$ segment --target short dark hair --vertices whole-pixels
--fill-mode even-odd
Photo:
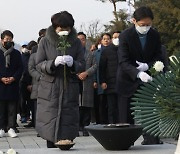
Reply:
[[[106,35],[109,36],[111,40],[112,37],[110,33],[103,33],[101,36],[101,40],[103,37],[104,36]]]
[[[133,15],[133,17],[137,20],[135,21],[140,21],[142,19],[147,18],[151,18],[153,21],[154,18],[153,13],[151,9],[152,8],[150,8],[146,6],[143,6],[139,8],[135,10],[135,11]]]
[[[48,29],[44,28],[38,31],[40,32],[39,33],[38,32],[39,36],[44,36],[46,32],[46,30]]]
[[[83,32],[78,32],[77,36],[78,35],[79,36],[80,35],[84,35],[85,39],[86,38],[86,34]]]
[[[33,40],[31,41],[30,41],[26,47],[28,50],[31,50],[33,46],[37,45],[37,42]]]
[[[74,21],[73,17],[69,12],[65,11],[61,11],[61,12],[54,14],[51,18],[51,22],[53,27],[55,28],[59,27],[64,28],[70,27],[71,29],[74,25]]]
[[[4,39],[5,36],[10,36],[13,40],[14,35],[13,34],[10,30],[6,30],[2,32],[1,35],[1,39]]]
[[[115,31],[111,34],[118,33],[119,33],[120,35],[121,31]]]

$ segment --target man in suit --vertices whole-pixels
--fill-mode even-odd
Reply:
[[[89,136],[88,132],[84,128],[84,127],[89,125],[91,120],[91,110],[94,104],[94,97],[93,80],[94,82],[93,76],[96,71],[97,67],[96,61],[94,56],[92,52],[87,50],[86,47],[86,36],[83,32],[79,32],[77,37],[79,38],[83,47],[84,51],[84,57],[86,62],[86,66],[85,71],[78,74],[78,78],[81,80],[80,85],[80,98],[79,102],[80,122],[79,124],[80,128],[83,132],[83,136]]]
[[[153,19],[153,14],[150,8],[146,7],[141,7],[134,11],[133,20],[134,26],[127,29],[122,32],[119,38],[118,60],[117,83],[118,100],[119,116],[120,122],[134,124],[133,116],[131,114],[132,111],[130,110],[131,106],[131,98],[136,91],[139,86],[144,83],[152,80],[152,78],[149,74],[149,70],[154,63],[158,60],[162,61],[161,44],[160,37],[157,31],[151,28]],[[142,144],[156,144],[160,143],[159,139],[155,139],[151,142],[149,142],[149,138],[145,138]]]

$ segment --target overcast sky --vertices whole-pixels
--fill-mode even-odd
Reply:
[[[105,3],[99,2],[95,0],[2,0],[0,3],[0,29],[7,29],[11,30],[14,34],[14,41],[21,44],[24,42],[32,40],[37,40],[38,36],[38,31],[42,28],[46,28],[51,25],[50,20],[51,16],[56,13],[60,11],[66,10],[70,12],[73,16],[75,20],[75,26],[77,30],[80,29],[80,25],[84,22],[87,26],[89,22],[97,19],[100,20],[101,24],[105,24],[109,22],[109,21],[113,19],[113,13],[112,15],[113,7],[110,2]],[[118,8],[128,8],[126,3],[119,3]]]

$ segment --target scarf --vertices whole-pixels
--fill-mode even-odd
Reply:
[[[0,43],[0,48],[3,52],[4,53],[5,61],[6,68],[8,68],[10,64],[10,54],[13,50],[13,47],[9,48],[8,50],[3,47],[2,43]]]

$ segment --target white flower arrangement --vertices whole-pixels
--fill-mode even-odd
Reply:
[[[12,149],[8,149],[7,154],[16,154],[16,151],[15,150],[11,148]]]
[[[164,64],[160,61],[156,61],[153,67],[157,72],[162,72],[164,68]]]
[[[70,33],[67,31],[61,31],[57,33],[59,34],[57,35],[62,36],[66,36]]]

